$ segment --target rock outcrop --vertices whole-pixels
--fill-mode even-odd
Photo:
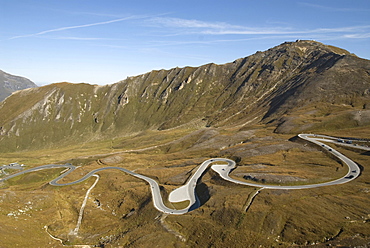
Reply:
[[[0,106],[0,144],[6,144],[6,149],[10,150],[44,146],[66,142],[79,142],[116,136],[127,133],[151,129],[161,130],[184,126],[200,127],[238,126],[242,128],[253,123],[280,125],[295,118],[288,116],[298,109],[310,105],[333,104],[365,108],[370,103],[370,61],[358,57],[344,50],[313,41],[297,41],[284,43],[268,50],[223,65],[209,64],[198,67],[175,68],[168,70],[159,70],[126,79],[113,85],[101,86],[94,85],[61,83],[20,91],[7,98]],[[292,127],[283,129],[290,131]]]

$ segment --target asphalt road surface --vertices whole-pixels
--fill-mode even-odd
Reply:
[[[199,179],[203,174],[207,168],[211,165],[211,169],[218,173],[224,180],[237,184],[268,189],[284,189],[288,190],[295,189],[303,189],[320,187],[325,186],[330,186],[349,182],[357,178],[360,174],[360,169],[356,163],[331,147],[321,142],[334,143],[349,146],[369,151],[370,148],[343,143],[339,143],[337,138],[323,135],[305,134],[299,134],[300,138],[322,147],[345,163],[348,167],[348,171],[346,175],[341,178],[331,181],[322,183],[296,186],[272,185],[253,183],[237,180],[230,177],[229,174],[236,166],[235,161],[224,158],[214,158],[204,161],[190,178],[186,184],[172,191],[169,195],[169,202],[178,202],[189,201],[189,204],[186,208],[178,210],[169,208],[164,204],[158,183],[153,179],[126,169],[121,167],[104,167],[91,171],[81,178],[73,182],[61,183],[57,183],[63,178],[74,171],[77,167],[70,164],[59,165],[55,164],[44,165],[19,172],[0,179],[0,183],[23,174],[47,169],[58,168],[64,168],[69,169],[49,183],[54,186],[66,186],[76,184],[82,182],[92,176],[96,173],[105,170],[119,170],[123,172],[146,181],[149,185],[152,194],[153,204],[156,209],[164,213],[179,215],[184,214],[199,207],[200,203],[195,190]]]

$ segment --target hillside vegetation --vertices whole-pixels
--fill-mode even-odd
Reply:
[[[203,66],[154,71],[105,86],[61,83],[16,92],[0,104],[0,165],[15,162],[32,167],[48,164],[71,163],[79,168],[65,178],[64,182],[77,180],[93,169],[110,166],[118,166],[150,177],[158,181],[164,200],[173,189],[184,184],[201,163],[210,158],[220,157],[234,159],[238,166],[230,175],[235,179],[282,185],[296,185],[326,182],[346,175],[347,167],[332,157],[323,149],[299,139],[296,134],[308,132],[361,139],[358,144],[370,146],[370,121],[370,61],[358,57],[342,49],[312,41],[289,42],[224,65],[209,64]],[[369,153],[354,148],[348,149],[330,144],[336,149],[356,162],[361,167],[361,175],[351,182],[340,185],[298,190],[283,190],[261,189],[233,184],[222,179],[213,171],[207,170],[197,183],[196,191],[201,203],[200,207],[186,214],[177,216],[163,214],[153,207],[149,186],[143,181],[116,170],[99,171],[100,179],[88,198],[79,234],[72,235],[86,191],[95,181],[91,178],[76,185],[59,187],[47,184],[64,169],[43,170],[19,176],[0,184],[0,247],[62,247],[66,245],[89,245],[93,247],[170,247],[288,247],[367,246],[370,241],[370,192]],[[166,201],[167,207],[180,208],[186,206],[186,202],[174,204]],[[52,239],[49,234],[59,238],[62,242]],[[14,171],[6,169],[0,176]]]
[[[273,48],[224,65],[209,64],[196,68],[187,67],[168,70],[153,71],[139,76],[128,78],[116,84],[104,86],[81,84],[60,83],[18,92],[0,104],[0,138],[1,150],[6,151],[41,148],[64,145],[70,142],[80,142],[120,136],[144,130],[162,130],[184,126],[197,128],[234,126],[247,127],[251,124],[268,123],[279,127],[277,132],[294,133],[314,129],[322,128],[323,116],[327,118],[333,110],[336,114],[335,122],[346,122],[346,126],[363,126],[369,124],[369,107],[370,62],[359,58],[343,50],[311,41],[287,42]],[[355,113],[362,110],[361,116]],[[302,112],[305,108],[310,110]]]

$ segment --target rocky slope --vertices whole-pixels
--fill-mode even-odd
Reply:
[[[254,123],[275,125],[283,132],[294,132],[296,125],[290,115],[296,116],[296,111],[309,106],[319,107],[323,105],[350,106],[354,111],[370,109],[370,61],[359,58],[342,49],[311,41],[285,42],[268,50],[223,65],[209,64],[198,67],[189,67],[155,71],[127,79],[115,84],[104,86],[62,83],[24,90],[15,93],[0,104],[0,115],[4,117],[0,119],[0,139],[1,149],[11,151],[18,149],[36,148],[51,145],[106,138],[148,129],[167,129],[182,126],[202,127],[235,126],[242,128]],[[365,118],[360,124],[368,125],[370,121]]]
[[[12,75],[0,70],[0,102],[2,101],[7,97],[13,92],[15,91],[24,89],[29,88],[37,87],[38,86],[28,79],[23,77],[17,76]]]
[[[71,163],[79,168],[64,180],[71,183],[94,169],[111,166],[122,167],[153,178],[159,183],[164,200],[172,190],[185,184],[197,166],[207,159],[218,157],[236,160],[238,167],[230,175],[236,179],[290,185],[319,183],[339,178],[347,174],[347,167],[330,157],[325,148],[308,144],[294,136],[300,132],[322,133],[339,137],[370,138],[369,62],[341,49],[310,41],[300,41],[280,45],[269,50],[223,65],[210,64],[195,68],[177,68],[152,72],[124,80],[116,84],[104,86],[62,83],[18,91],[0,103],[0,164],[17,162],[30,168],[41,165]],[[162,215],[153,207],[150,190],[147,184],[124,173],[113,170],[98,172],[100,179],[87,201],[78,237],[70,234],[76,225],[84,195],[93,183],[92,179],[74,185],[57,188],[47,183],[61,174],[59,169],[44,170],[11,179],[0,185],[0,230],[2,234],[1,247],[62,247],[59,241],[51,239],[48,233],[62,240],[65,246],[89,245],[93,247],[146,247],[151,244],[163,247],[324,247],[332,246],[351,247],[366,247],[370,241],[370,193],[369,152],[329,144],[357,163],[361,169],[361,176],[348,183],[334,186],[297,190],[271,190],[230,184],[210,170],[205,172],[197,183],[196,191],[202,207],[183,215]],[[185,203],[166,203],[168,207],[183,208]],[[370,145],[367,141],[352,139],[357,146]],[[0,178],[14,170],[0,169]]]

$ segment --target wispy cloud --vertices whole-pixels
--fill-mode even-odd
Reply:
[[[189,33],[215,34],[222,34],[220,35],[229,34],[276,34],[290,31],[290,28],[278,27],[269,28],[261,27],[248,27],[240,25],[235,25],[223,22],[208,22],[197,20],[192,19],[192,20],[177,18],[171,18],[162,17],[158,18],[151,18],[149,21],[151,24],[165,26],[163,27],[177,28],[185,29]]]
[[[78,12],[72,11],[74,12],[68,12],[69,14],[81,16],[81,15],[92,16],[106,17],[115,18],[122,18],[122,15],[106,13],[92,12]]]
[[[225,42],[244,41],[251,39],[262,39],[275,38],[279,36],[294,37],[301,40],[303,36],[308,36],[314,39],[318,39],[323,36],[334,39],[338,38],[345,39],[369,39],[370,25],[340,27],[328,28],[324,27],[313,29],[299,29],[291,27],[287,24],[279,26],[271,24],[267,26],[252,26],[236,25],[224,22],[211,22],[193,19],[187,19],[168,17],[161,15],[153,16],[134,15],[101,22],[97,22],[86,24],[62,27],[40,31],[35,33],[20,35],[9,38],[10,40],[31,37],[43,36],[45,38],[59,40],[79,40],[83,41],[106,40],[118,40],[120,37],[114,34],[109,37],[89,37],[67,36],[57,36],[55,33],[67,30],[78,29],[111,24],[131,20],[136,20],[132,25],[143,25],[150,28],[144,31],[136,33],[135,35],[158,37],[185,36],[191,37],[193,35],[198,35],[207,37],[220,36],[225,36],[224,39],[211,38],[203,40],[180,40],[174,41],[164,40],[162,44],[176,45],[221,43]],[[160,42],[157,44],[153,41],[150,45],[161,46]],[[230,39],[231,35],[235,36]],[[137,30],[141,30],[139,26]]]
[[[320,34],[324,33],[329,34],[339,33],[348,34],[348,37],[351,37],[350,34],[354,37],[361,37],[361,34],[368,33],[370,29],[370,25],[328,28],[304,29],[295,29],[291,27],[272,26],[268,27],[251,27],[238,25],[234,25],[223,22],[208,22],[196,20],[191,20],[176,18],[171,18],[161,17],[159,18],[152,18],[148,20],[152,24],[168,28],[172,28],[172,30],[168,29],[168,32],[174,31],[176,35],[196,34],[207,35],[289,35]]]
[[[359,39],[361,39],[370,38],[370,33],[365,33],[361,34],[350,34],[344,35],[344,38]]]
[[[207,22],[198,20],[190,19],[192,20],[186,19],[177,18],[165,17],[158,17],[156,18],[151,18],[149,21],[152,23],[158,24],[169,27],[193,28],[210,28],[215,29],[232,28],[242,27],[240,26],[232,25],[222,22]]]
[[[358,32],[365,32],[369,30],[370,29],[370,25],[365,25],[361,26],[352,26],[346,27],[328,28],[320,28],[307,31],[307,32],[316,33],[339,33]]]
[[[50,33],[57,32],[61,31],[74,29],[85,28],[94,26],[105,25],[113,23],[120,22],[132,19],[142,18],[143,17],[133,16],[128,16],[130,17],[126,17],[112,20],[87,24],[82,25],[70,26],[58,28],[46,30],[39,32],[30,34],[15,36],[8,39],[16,39],[30,37],[38,36]]]
[[[322,5],[309,3],[305,2],[300,2],[299,4],[309,7],[310,7],[326,11],[335,12],[357,12],[370,11],[370,9],[362,8],[344,8],[329,6]]]
[[[84,41],[83,40],[87,41],[92,40],[112,40],[107,38],[91,37],[68,37],[62,36],[58,36],[56,37],[51,37],[48,39],[61,40],[80,40]]]

